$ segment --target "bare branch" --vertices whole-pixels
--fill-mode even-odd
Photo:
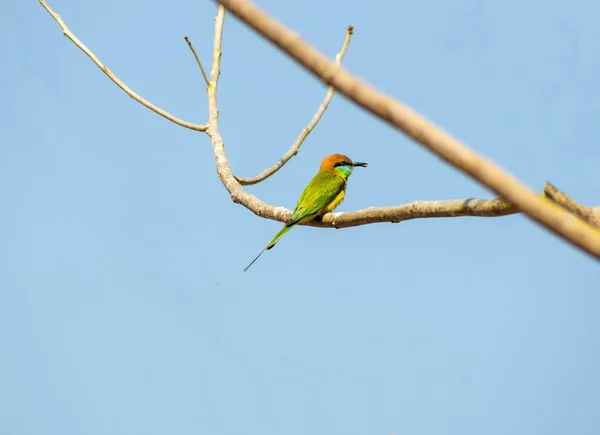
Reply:
[[[45,0],[39,0],[41,4],[55,20],[61,28],[64,35],[69,39],[89,57],[113,82],[132,98],[154,112],[177,124],[190,129],[198,131],[205,131],[207,127],[203,125],[195,124],[184,121],[176,117],[156,106],[137,94],[133,91],[104,65],[95,54],[84,45],[70,30],[66,25],[58,13],[54,12],[48,5]]]
[[[544,189],[545,196],[566,210],[579,218],[596,227],[600,227],[600,214],[594,209],[580,204],[548,182],[547,182]]]
[[[121,82],[72,34],[58,15],[48,7],[44,0],[39,0],[42,5],[58,23],[66,36],[70,39],[100,67],[112,80],[133,98],[160,114],[178,124],[195,130],[204,131],[209,135],[213,147],[218,175],[234,202],[242,205],[257,215],[266,218],[283,222],[287,221],[292,211],[282,207],[277,207],[263,202],[253,195],[245,192],[240,183],[233,174],[226,156],[223,142],[218,127],[217,87],[220,74],[222,36],[225,13],[225,8],[220,5],[215,20],[215,31],[210,79],[203,73],[207,86],[209,120],[206,126],[190,124],[179,120],[152,105],[132,92]],[[411,219],[422,218],[472,216],[486,217],[503,216],[520,212],[519,208],[508,200],[500,198],[491,200],[474,199],[439,201],[418,201],[407,204],[389,207],[371,207],[353,212],[327,214],[320,219],[303,224],[318,227],[341,228],[381,222],[390,222],[395,223]],[[600,207],[588,208],[579,205],[549,184],[546,189],[546,195],[572,213],[585,219],[586,213],[597,214],[589,220],[597,223],[600,219]],[[304,139],[321,117],[334,91],[332,86],[319,110],[307,128],[308,132],[300,138]],[[337,60],[339,64],[349,42],[352,29],[349,28],[346,40]],[[201,64],[188,38],[186,38],[201,68]],[[297,141],[298,148],[302,143]],[[571,216],[566,217],[576,220]]]
[[[324,99],[311,121],[302,131],[290,149],[285,153],[283,157],[272,166],[255,177],[247,178],[235,177],[242,186],[253,185],[262,181],[274,174],[280,169],[293,157],[298,154],[299,149],[308,135],[309,135],[320,120],[327,108],[335,92],[335,88],[330,86]],[[353,27],[348,25],[344,42],[341,50],[336,56],[336,65],[340,65],[346,52],[353,33]]]
[[[515,206],[502,199],[486,200],[467,199],[463,200],[419,202],[392,207],[375,207],[348,213],[328,213],[320,221],[312,221],[305,224],[309,226],[342,228],[380,222],[400,222],[405,220],[428,217],[480,216],[485,217],[502,216],[519,212]],[[255,196],[244,191],[241,185],[233,174],[225,153],[225,149],[218,125],[218,113],[217,94],[221,63],[221,54],[222,36],[225,14],[224,6],[219,6],[218,13],[215,19],[215,31],[210,83],[207,90],[209,110],[209,117],[207,133],[211,140],[215,157],[218,176],[230,194],[233,201],[244,206],[257,215],[261,217],[283,222],[287,221],[292,211],[284,207],[277,207],[261,201]]]
[[[338,228],[357,226],[366,224],[390,222],[395,223],[420,218],[461,217],[465,216],[494,217],[511,215],[519,212],[515,206],[502,199],[498,198],[493,200],[473,199],[464,199],[440,201],[416,201],[411,203],[389,207],[373,207],[348,213],[331,213],[323,217],[322,225]]]
[[[193,45],[188,36],[185,36],[184,38],[193,54],[195,58],[203,76],[205,82],[207,86],[210,86],[210,83],[202,64],[202,63],[193,46]]]
[[[496,217],[519,213],[519,209],[513,204],[501,198],[489,200],[477,199],[465,199],[442,201],[418,201],[407,204],[389,207],[370,207],[366,209],[344,213],[328,213],[320,220],[315,220],[300,224],[315,227],[343,228],[375,223],[389,222],[394,223],[420,218],[458,217],[463,216]],[[241,185],[233,174],[225,153],[225,149],[218,125],[218,116],[217,91],[221,65],[222,35],[226,8],[220,5],[215,20],[215,30],[210,81],[207,92],[209,111],[209,117],[207,133],[211,140],[215,157],[218,175],[234,202],[242,205],[257,215],[261,217],[285,223],[293,212],[289,209],[268,204],[260,200],[255,196],[244,191]]]
[[[479,155],[441,129],[398,101],[381,93],[366,83],[361,81],[330,61],[321,53],[307,44],[298,36],[245,0],[220,0],[220,4],[228,8],[232,13],[273,43],[325,83],[334,87],[351,100],[396,128],[423,145],[439,157],[494,191],[515,205],[531,218],[579,248],[600,259],[600,231],[586,223],[565,215],[561,208],[550,201],[535,194],[533,190],[519,181],[488,159]]]
[[[209,119],[207,125],[207,133],[211,140],[218,175],[223,184],[230,194],[235,203],[235,198],[240,198],[249,197],[250,195],[244,192],[240,184],[238,183],[233,174],[225,153],[224,144],[218,126],[218,118],[219,114],[217,100],[217,96],[218,82],[220,74],[222,37],[225,14],[225,7],[219,6],[217,15],[215,19],[215,29],[212,62],[210,78],[210,85],[207,89],[208,109]]]
[[[402,205],[387,207],[372,207],[351,212],[331,213],[324,215],[322,219],[301,223],[301,225],[329,228],[344,228],[376,223],[398,223],[404,221],[421,218],[464,217],[468,216],[487,217],[496,217],[519,213],[517,207],[499,198],[494,200],[474,199],[464,199],[440,201],[417,201]],[[262,217],[285,222],[291,215],[292,211],[281,207],[275,207],[261,202],[259,207],[254,201],[259,201],[254,198],[250,198],[251,210]]]

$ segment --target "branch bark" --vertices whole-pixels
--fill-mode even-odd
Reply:
[[[442,159],[500,195],[537,222],[577,247],[600,259],[600,231],[583,221],[565,216],[561,208],[546,199],[539,196],[530,188],[519,181],[488,159],[478,154],[403,104],[379,92],[366,83],[361,81],[330,61],[322,54],[306,43],[298,36],[245,0],[220,0],[220,4],[224,6],[240,19],[291,57],[325,83],[334,87],[352,101],[412,138]]]
[[[279,162],[258,176],[251,179],[238,178],[233,174],[225,153],[224,143],[218,125],[218,112],[217,89],[221,66],[220,62],[225,9],[221,4],[215,19],[215,28],[210,79],[203,75],[207,82],[208,121],[205,125],[188,123],[173,116],[133,92],[111,72],[99,60],[69,29],[58,14],[51,9],[44,0],[40,0],[41,4],[56,21],[65,35],[91,59],[118,86],[134,99],[162,116],[177,124],[193,130],[205,132],[211,140],[218,175],[234,202],[243,205],[258,216],[282,222],[286,221],[292,213],[289,209],[268,204],[243,190],[242,186],[261,181],[276,172],[295,154],[305,138],[322,116],[338,85],[339,65],[350,40],[351,28],[348,29],[346,40],[336,60],[338,64],[328,64],[330,68],[328,79],[332,85],[315,116],[292,147]],[[318,227],[340,228],[385,222],[395,223],[418,218],[451,217],[467,216],[490,217],[504,216],[519,213],[521,209],[508,200],[500,198],[491,200],[477,199],[465,199],[442,201],[419,201],[391,207],[372,207],[352,212],[327,214],[320,221],[313,221],[303,224]],[[438,130],[427,131],[428,123],[407,109],[400,112],[400,122],[406,116],[405,122],[409,127],[412,121],[416,121],[416,128],[410,131],[425,141],[441,141],[443,146],[447,137]],[[593,225],[600,217],[600,207],[590,208],[575,203],[578,207],[573,206],[574,200],[565,201],[562,196],[553,194],[551,189],[547,188],[548,204],[552,199],[574,215],[587,220],[588,212],[596,217],[589,220]],[[389,111],[388,122],[393,122],[399,114],[394,112],[396,103],[387,98],[383,109]],[[304,46],[300,40],[286,33],[283,40]],[[452,152],[455,143],[451,142],[445,146]],[[570,216],[563,216],[567,220],[578,222]],[[592,244],[596,243],[595,236],[590,239]],[[563,221],[559,219],[555,222],[560,226]],[[364,92],[363,88],[357,86],[356,90]],[[224,4],[232,0],[223,0]],[[201,64],[196,54],[197,62]],[[564,215],[562,207],[560,212]]]
[[[206,85],[210,87],[210,83],[205,71],[202,63],[193,45],[188,36],[185,36],[184,38],[190,49],[192,53],[193,54],[201,72]]]

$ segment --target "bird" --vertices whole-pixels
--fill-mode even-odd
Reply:
[[[360,162],[354,162],[348,157],[342,154],[331,154],[322,161],[318,172],[303,190],[291,216],[283,227],[243,271],[246,272],[266,250],[273,248],[284,235],[297,224],[308,222],[322,216],[338,207],[344,198],[348,179],[355,167],[367,167],[368,163]]]

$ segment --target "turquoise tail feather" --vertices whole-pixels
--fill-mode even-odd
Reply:
[[[263,252],[264,254],[265,249],[263,249],[252,261],[251,263],[246,266],[243,270],[245,272],[251,267],[262,254]]]

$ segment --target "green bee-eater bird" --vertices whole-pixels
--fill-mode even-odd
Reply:
[[[274,247],[281,237],[297,224],[307,222],[334,210],[344,200],[347,181],[355,166],[367,167],[367,163],[353,161],[345,155],[333,154],[325,158],[320,165],[319,171],[304,189],[289,220],[284,226],[244,270],[247,271],[263,252]]]

